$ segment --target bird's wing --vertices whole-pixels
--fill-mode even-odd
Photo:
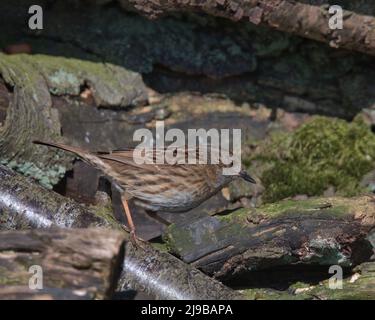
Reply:
[[[141,164],[138,164],[135,160],[133,156],[133,150],[129,150],[125,151],[117,151],[105,154],[106,153],[97,153],[96,155],[101,159],[113,161],[126,165],[133,167],[139,168],[140,169],[144,169]]]
[[[197,163],[202,163],[205,159],[199,148],[191,149],[184,147],[177,147],[173,149],[163,148],[164,149],[156,148],[149,148],[141,149],[142,153],[133,153],[134,149],[130,149],[118,150],[113,151],[106,156],[108,160],[108,155],[112,160],[122,162],[124,163],[125,159],[129,159],[129,161],[131,157],[134,163],[140,163],[143,161],[150,164],[153,163],[157,163],[157,159],[159,159],[163,154],[167,155],[166,151],[172,150],[172,154],[169,155],[176,159],[176,164],[187,163],[188,157],[190,155],[195,155],[195,159],[197,159]],[[211,152],[209,144],[206,151]]]

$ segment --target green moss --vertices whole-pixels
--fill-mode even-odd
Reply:
[[[95,206],[90,206],[90,211],[96,216],[100,218],[103,218],[106,223],[108,223],[108,227],[119,230],[123,230],[120,225],[116,220],[113,215],[113,210],[110,202],[108,205],[100,206],[101,205]]]
[[[3,164],[27,177],[31,177],[37,181],[43,186],[48,189],[52,189],[55,184],[57,184],[64,175],[66,171],[66,167],[58,164],[52,164],[46,168],[43,164],[38,163],[34,163],[26,161],[27,162],[19,162],[15,160],[9,161],[5,159],[1,159],[0,163]]]
[[[245,209],[243,208],[241,209],[235,210],[235,211],[229,214],[222,215],[218,215],[215,217],[219,218],[217,219],[223,222],[234,223],[240,223],[245,222],[245,221],[249,214],[249,209]]]
[[[307,288],[307,290],[302,292],[302,296],[306,297],[316,298],[324,300],[373,300],[375,296],[375,264],[372,262],[367,262],[358,266],[353,270],[355,273],[348,277],[343,279],[342,289],[330,289],[329,284],[329,280],[322,281],[318,285]],[[295,294],[298,296],[301,294]]]
[[[168,252],[168,248],[166,244],[164,243],[155,242],[151,242],[151,245],[158,250],[162,252]]]
[[[28,268],[24,268],[20,265],[15,264],[16,267],[18,272],[16,273],[15,274],[14,270],[11,270],[6,267],[4,267],[0,266],[0,285],[3,286],[23,285],[27,285],[29,282],[30,276],[27,272]]]
[[[194,252],[194,250],[197,246],[208,247],[217,243],[218,239],[224,239],[229,235],[233,235],[233,237],[238,238],[244,237],[248,232],[246,223],[242,223],[237,219],[244,217],[244,211],[239,210],[238,214],[233,213],[228,216],[216,217],[212,217],[202,220],[198,220],[199,226],[195,223],[188,225],[180,226],[182,225],[171,224],[168,228],[163,238],[168,251],[180,256],[182,256],[186,253]],[[219,223],[218,219],[224,220],[226,222]]]
[[[187,250],[188,250],[189,247],[194,245],[191,240],[192,236],[189,230],[185,229],[184,232],[181,232],[181,229],[176,226],[175,224],[171,224],[168,228],[168,232],[163,236],[163,240],[168,251],[171,252],[175,253],[180,252]]]
[[[289,293],[285,291],[279,291],[271,289],[254,288],[250,288],[250,289],[241,290],[240,292],[244,295],[246,299],[251,300],[304,300],[306,297],[302,295],[294,295]]]
[[[275,203],[269,204],[264,205],[258,209],[258,212],[267,216],[268,217],[272,217],[288,215],[296,213],[300,214],[304,212],[308,213],[319,212],[321,213],[324,212],[330,215],[339,215],[343,216],[346,215],[351,214],[350,206],[343,202],[339,197],[336,198],[312,198],[305,200],[294,200],[286,199]],[[327,199],[331,200],[328,203]]]
[[[297,282],[290,286],[287,291],[280,291],[264,288],[251,288],[239,291],[245,295],[246,299],[253,300],[311,300],[315,299],[324,300],[373,300],[375,296],[375,291],[374,262],[368,262],[360,265],[353,270],[355,273],[343,279],[342,289],[330,289],[329,284],[329,280],[325,280],[316,285],[311,285],[307,283]]]
[[[264,169],[261,175],[261,179],[266,189],[263,198],[265,202],[273,202],[281,199],[299,194],[305,194],[309,196],[320,195],[329,187],[333,186],[337,191],[337,195],[350,196],[358,194],[363,190],[359,184],[361,178],[375,167],[375,137],[367,125],[359,121],[349,123],[343,120],[329,118],[317,116],[292,133],[279,133],[260,146],[259,152],[250,159],[261,162]]]

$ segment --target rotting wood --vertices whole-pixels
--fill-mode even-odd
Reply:
[[[373,253],[372,244],[368,237],[371,231],[375,226],[375,215],[374,196],[370,195],[356,198],[319,198],[302,201],[294,200],[288,200],[255,209],[239,209],[225,216],[204,217],[197,220],[182,224],[174,224],[168,227],[167,240],[169,249],[184,261],[192,264],[205,272],[219,279],[229,281],[235,280],[241,277],[251,277],[251,271],[304,264],[310,266],[328,266],[336,264],[345,267],[352,267],[370,258]]]

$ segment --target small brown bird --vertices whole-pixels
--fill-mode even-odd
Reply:
[[[136,204],[151,211],[184,212],[196,207],[226,186],[233,180],[238,177],[252,183],[257,182],[242,169],[237,176],[222,174],[224,164],[158,164],[136,164],[134,149],[121,150],[108,153],[93,153],[79,148],[56,143],[38,141],[34,141],[34,143],[58,148],[73,153],[89,164],[102,171],[107,178],[118,188],[122,196],[122,201],[132,236],[135,240],[135,228],[127,201],[133,199]],[[155,149],[152,155],[154,160],[157,151]]]

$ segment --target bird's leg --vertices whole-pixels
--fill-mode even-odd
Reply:
[[[121,197],[123,208],[124,206],[125,213],[129,227],[130,231],[130,238],[134,245],[136,242],[135,225],[134,225],[131,213],[129,207],[128,202],[125,196],[123,196]]]

